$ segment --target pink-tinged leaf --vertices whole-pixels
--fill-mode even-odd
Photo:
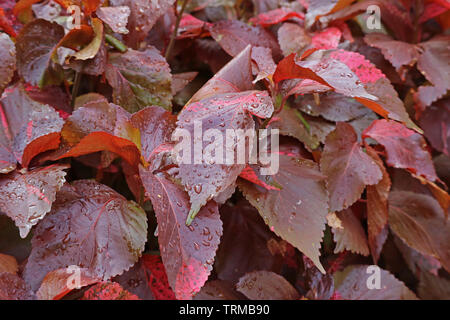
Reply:
[[[158,240],[160,247],[161,255],[167,274],[169,283],[174,292],[177,299],[191,299],[194,294],[198,292],[207,280],[212,268],[222,232],[222,225],[216,203],[210,202],[200,211],[192,225],[186,226],[185,222],[188,217],[189,209],[189,199],[187,193],[162,174],[154,175],[140,166],[140,173],[145,189],[150,197],[155,211],[158,224]]]
[[[81,300],[140,300],[139,297],[122,288],[118,283],[114,282],[104,282],[95,285],[88,289],[84,294]]]
[[[187,104],[199,101],[217,94],[230,93],[234,93],[242,91],[251,90],[253,87],[253,83],[251,57],[252,47],[249,45],[243,50],[227,64],[211,79],[191,98]]]
[[[422,176],[431,181],[435,181],[437,178],[430,154],[426,148],[426,143],[424,138],[419,134],[394,121],[384,120],[375,120],[370,127],[365,130],[363,134],[363,138],[372,138],[385,147],[387,155],[386,163],[391,167],[406,169],[415,174]]]
[[[378,99],[373,100],[360,96],[354,98],[383,117],[402,122],[412,129],[421,132],[420,128],[412,122],[403,104],[394,88],[384,74],[378,69],[362,55],[358,53],[342,50],[330,51],[330,57],[344,63],[356,74],[366,91],[371,95]]]
[[[132,201],[128,201],[120,194],[108,187],[91,180],[78,180],[71,184],[65,184],[57,194],[56,200],[53,204],[52,210],[36,228],[32,241],[33,248],[25,267],[24,276],[28,283],[36,290],[47,273],[55,270],[73,265],[88,269],[92,276],[106,281],[112,277],[119,275],[135,264],[142,252],[147,238],[147,218],[144,210]]]
[[[28,166],[33,157],[41,153],[58,147],[60,138],[60,131],[64,122],[55,110],[47,105],[44,105],[32,100],[21,86],[16,86],[7,90],[0,100],[0,116],[1,120],[0,141],[0,172],[7,173],[13,170],[18,162],[24,167]]]
[[[0,273],[7,272],[5,273],[17,274],[19,267],[16,258],[12,256],[0,253]]]
[[[185,145],[192,151],[181,149],[183,155],[178,152],[175,160],[179,166],[181,182],[189,194],[191,205],[191,217],[192,219],[204,204],[232,185],[247,163],[253,149],[254,125],[252,114],[262,118],[268,118],[272,115],[274,108],[271,98],[266,91],[248,91],[239,93],[218,95],[190,104],[183,109],[178,118],[177,128],[174,132],[173,141],[182,141],[181,146]],[[196,134],[200,125],[204,133],[213,128],[216,134],[204,141],[198,141]],[[235,140],[235,145],[226,139],[226,131],[231,129],[236,131],[235,137],[227,138]],[[223,141],[212,141],[213,137]]]
[[[28,86],[24,88],[31,99],[40,103],[48,105],[54,108],[59,114],[62,119],[66,120],[72,112],[72,108],[70,104],[70,98],[66,91],[60,87],[56,86],[47,86],[42,89],[35,87]]]
[[[144,109],[134,114],[131,118],[132,125],[140,131],[140,139],[141,153],[145,160],[145,161],[149,162],[156,148],[165,143],[169,143],[171,140],[172,133],[176,126],[176,117],[169,112],[160,107],[152,106]]]
[[[236,56],[249,45],[264,47],[271,49],[274,56],[276,57],[280,55],[280,49],[277,42],[271,33],[258,26],[251,26],[237,20],[225,20],[213,24],[210,30],[212,36],[221,46],[227,53],[234,57]]]
[[[389,200],[389,225],[392,231],[399,237],[409,246],[423,254],[437,258],[446,270],[450,270],[450,228],[446,220],[444,213],[438,202],[433,198],[427,195],[415,193],[407,191],[396,191],[390,193]]]
[[[131,11],[128,6],[118,6],[114,7],[101,7],[97,9],[96,13],[98,18],[99,18],[109,26],[114,32],[124,34],[128,34],[129,30],[126,28]]]
[[[252,18],[248,21],[255,25],[260,25],[265,28],[283,22],[287,20],[293,19],[304,20],[304,14],[299,12],[292,11],[285,8],[278,8],[280,9],[275,9],[267,12],[261,13],[255,17]]]
[[[311,40],[314,47],[318,49],[323,49],[327,50],[331,49],[335,49],[338,47],[340,40],[342,36],[342,33],[338,28],[334,27],[330,27],[314,35]]]
[[[174,4],[175,0],[110,0],[109,4],[113,7],[120,7],[125,6],[129,7],[131,11],[128,20],[127,28],[129,32],[125,37],[127,44],[135,49],[137,49],[139,42],[144,39],[160,17]]]
[[[5,213],[13,220],[20,231],[20,236],[25,239],[31,228],[39,222],[51,210],[52,204],[55,200],[56,194],[65,182],[65,178],[66,172],[64,171],[69,166],[61,165],[53,165],[48,167],[35,169],[29,172],[21,173],[16,171],[0,178],[0,192],[4,195],[0,199],[0,210]]]
[[[0,300],[36,300],[35,296],[29,287],[26,282],[17,275],[7,272],[0,272]]]
[[[382,178],[382,172],[374,160],[364,153],[360,145],[357,140],[357,136],[352,126],[346,123],[339,122],[333,132],[328,135],[325,142],[325,147],[321,157],[320,164],[321,170],[327,177],[327,188],[330,194],[330,211],[340,211],[350,206],[360,198],[364,188],[368,185],[376,185]]]
[[[12,80],[16,66],[16,50],[14,42],[10,38],[7,34],[0,33],[0,96],[11,80]]]
[[[309,46],[311,42],[311,38],[305,30],[305,29],[298,25],[293,23],[284,23],[278,30],[278,42],[280,46],[282,52],[285,57],[293,53],[300,53],[304,49]]]
[[[236,285],[237,290],[242,293],[251,300],[296,300],[300,298],[300,296],[296,289],[283,277],[273,272],[265,271],[256,271],[247,274],[239,279],[239,281]]]
[[[431,144],[433,148],[449,156],[450,154],[450,99],[443,99],[426,108],[419,120],[419,124],[424,131],[424,135]]]
[[[136,112],[148,106],[154,105],[158,105],[170,110],[172,103],[172,94],[171,85],[172,77],[170,71],[170,67],[165,59],[156,48],[150,46],[144,51],[137,51],[130,49],[125,53],[109,53],[109,64],[105,74],[109,84],[113,87],[113,101],[124,108],[131,113]]]
[[[379,48],[383,54],[384,57],[398,70],[404,66],[411,66],[415,64],[418,59],[420,54],[419,47],[415,45],[400,41],[396,41],[389,36],[381,33],[370,33],[364,37],[364,41],[369,45],[376,48]]]
[[[314,22],[318,20],[323,16],[328,15],[337,11],[341,10],[355,1],[353,0],[316,0],[314,1],[310,1],[309,4],[306,16],[306,23],[308,27],[313,26]]]
[[[313,54],[314,58],[311,55],[309,60],[303,61],[298,61],[295,55],[291,54],[280,62],[272,79],[277,83],[283,80],[300,78],[313,80],[332,88],[337,92],[346,96],[364,99],[370,101],[378,99],[367,92],[359,79],[346,64],[333,58],[327,57],[332,53],[328,51],[319,51]]]
[[[72,291],[101,281],[101,279],[92,276],[88,269],[82,269],[76,270],[69,267],[51,271],[45,276],[39,289],[36,293],[38,300],[59,300]],[[78,279],[74,278],[78,276],[80,277]]]
[[[224,226],[224,230],[214,266],[217,277],[222,280],[226,280],[235,283],[243,276],[249,272],[260,270],[275,271],[282,261],[282,255],[269,248],[269,244],[273,242],[278,243],[279,238],[275,237],[253,206],[245,200],[242,200],[233,206],[226,204],[220,208],[221,214]]]
[[[257,209],[270,229],[282,238],[294,246],[311,259],[320,270],[325,273],[319,259],[321,242],[328,212],[328,195],[325,188],[324,177],[319,171],[317,166],[313,161],[295,158],[279,154],[280,169],[273,178],[281,188],[281,190],[269,190],[246,181],[238,180],[239,187],[251,204]],[[264,181],[264,177],[258,172],[259,179]]]
[[[178,30],[177,39],[195,38],[209,36],[209,29],[212,25],[212,24],[201,20],[189,14],[183,14]]]
[[[194,300],[238,300],[243,298],[235,289],[232,283],[222,280],[213,280],[207,282],[200,292],[195,295]]]
[[[53,54],[59,42],[64,36],[64,28],[56,23],[52,23],[41,19],[37,19],[29,23],[23,28],[18,36],[16,45],[17,53],[17,66],[19,74],[26,82],[42,87],[54,79],[58,78],[57,73],[51,60]]]
[[[170,287],[165,269],[161,259],[161,256],[157,255],[152,255],[146,254],[142,256],[142,261],[147,271],[148,277],[148,283],[156,300],[176,300],[175,294]]]
[[[450,9],[450,5],[448,1],[446,0],[432,0],[426,2],[424,10],[419,19],[419,23],[423,23],[442,14],[446,12]]]
[[[417,67],[425,77],[432,85],[424,85],[420,87],[417,94],[420,102],[423,108],[431,104],[435,101],[444,96],[450,88],[450,67],[448,62],[450,59],[450,36],[441,35],[419,45],[424,50],[418,60]]]
[[[351,208],[349,208],[339,212],[329,214],[333,217],[328,217],[329,224],[332,228],[332,231],[336,245],[334,253],[338,253],[348,251],[366,256],[369,256],[369,249],[366,236],[360,220],[356,217]]]
[[[383,245],[386,240],[388,233],[387,225],[388,221],[388,198],[391,187],[391,180],[383,162],[378,155],[375,150],[368,146],[366,146],[366,152],[376,163],[379,167],[383,175],[382,179],[375,185],[371,186],[367,186],[367,214],[368,236],[369,246],[374,262],[377,263]]]
[[[381,289],[372,289],[367,286],[370,277],[374,273],[368,273],[369,267],[368,265],[351,265],[341,272],[337,272],[334,276],[336,290],[344,300],[417,300],[417,298],[413,292],[403,283],[386,270],[380,268],[379,276],[382,278],[380,279]]]

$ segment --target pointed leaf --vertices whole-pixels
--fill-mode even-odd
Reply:
[[[265,28],[288,20],[296,18],[300,20],[304,20],[304,14],[299,12],[292,11],[288,9],[284,8],[276,9],[262,13],[254,17],[249,20],[253,25],[260,25]]]
[[[325,147],[321,157],[320,164],[321,170],[327,177],[327,188],[330,194],[330,211],[339,211],[349,207],[360,198],[365,186],[377,184],[382,179],[382,172],[374,160],[364,153],[357,140],[356,134],[352,126],[346,123],[339,122],[335,130],[327,136],[325,143]]]
[[[137,261],[143,250],[147,237],[147,220],[145,211],[132,201],[128,201],[122,196],[110,188],[91,180],[79,180],[70,185],[66,184],[58,193],[51,211],[37,227],[32,240],[33,248],[24,271],[24,278],[36,290],[45,276],[48,272],[73,265],[88,269],[94,277],[107,280],[128,270]]]

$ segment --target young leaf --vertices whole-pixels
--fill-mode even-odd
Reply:
[[[311,40],[313,46],[317,49],[323,49],[327,50],[331,49],[335,49],[338,47],[342,34],[342,33],[338,28],[334,27],[330,27],[314,35]]]
[[[449,226],[446,222],[443,210],[435,199],[429,196],[406,191],[391,192],[389,199],[389,223],[391,230],[405,242],[405,243],[421,253],[432,256],[438,259],[446,270],[450,270],[450,251],[449,246],[450,242],[449,235]]]
[[[141,300],[137,296],[122,288],[118,283],[114,282],[104,282],[95,285],[88,289],[84,294],[81,300]]]
[[[280,154],[280,166],[279,171],[273,178],[281,186],[280,190],[269,190],[246,181],[238,180],[238,186],[252,205],[256,207],[270,229],[282,238],[290,243],[311,259],[321,272],[325,272],[319,260],[321,242],[328,212],[328,195],[323,181],[325,177],[319,172],[318,167],[313,161],[295,158]],[[261,176],[260,180],[265,181]]]
[[[413,292],[405,286],[405,284],[397,279],[390,273],[386,270],[380,269],[380,272],[376,274],[366,272],[370,266],[364,265],[354,265],[348,267],[341,272],[337,272],[334,276],[335,284],[337,292],[341,295],[343,299],[350,300],[417,300],[417,298]],[[380,283],[381,287],[375,290],[368,287],[369,277],[377,275],[378,274],[381,276]]]
[[[235,290],[233,285],[229,282],[222,280],[214,280],[208,281],[205,285],[201,290],[201,291],[194,296],[194,300],[237,300],[242,299],[241,295]]]
[[[378,184],[382,177],[382,172],[374,160],[364,153],[360,145],[357,140],[357,136],[352,126],[346,123],[339,122],[334,131],[327,136],[325,143],[325,147],[321,157],[320,164],[321,170],[327,177],[327,188],[330,194],[330,211],[340,211],[350,206],[360,198],[365,186]]]
[[[218,211],[217,204],[210,202],[200,211],[194,223],[188,227],[185,223],[189,212],[189,202],[187,193],[178,186],[161,174],[154,175],[140,166],[141,178],[154,207],[158,223],[158,240],[162,258],[167,274],[169,283],[177,298],[178,299],[191,299],[194,294],[198,292],[207,280],[212,268],[222,232],[222,224]]]
[[[33,248],[25,267],[24,276],[28,283],[36,290],[47,273],[62,268],[73,265],[88,269],[92,276],[103,280],[107,280],[126,271],[137,261],[143,250],[147,237],[147,219],[144,210],[132,201],[128,201],[120,194],[108,187],[91,180],[78,180],[70,185],[66,184],[58,193],[51,211],[37,227],[32,240]]]
[[[271,26],[291,19],[296,20],[304,20],[304,14],[300,12],[296,12],[285,8],[275,9],[267,12],[261,13],[254,17],[249,20],[253,25],[259,25],[266,28]]]
[[[16,66],[16,50],[14,42],[9,38],[9,36],[3,33],[0,33],[0,96],[11,80],[12,80]]]
[[[437,178],[435,170],[432,162],[430,153],[426,149],[426,143],[424,138],[419,134],[396,122],[382,119],[384,120],[375,120],[363,133],[363,139],[372,138],[385,147],[387,155],[386,163],[396,168],[403,168],[415,174],[422,176],[431,181],[435,181]]]
[[[101,281],[101,279],[93,277],[90,273],[88,269],[83,268],[76,271],[80,278],[74,281],[74,270],[69,267],[67,268],[63,268],[49,272],[43,280],[41,285],[36,293],[37,298],[40,300],[59,300],[75,289],[80,289],[84,287]],[[75,281],[79,281],[78,283]]]
[[[52,23],[41,19],[37,19],[29,23],[23,28],[18,36],[16,45],[17,53],[17,66],[19,74],[25,81],[33,85],[37,85],[42,88],[45,84],[53,82],[53,79],[58,78],[57,72],[54,68],[52,58],[59,42],[64,36],[64,28],[56,23]]]
[[[270,117],[274,109],[271,97],[265,91],[247,91],[233,94],[221,94],[190,104],[183,109],[178,118],[177,128],[174,132],[174,141],[179,140],[179,136],[189,141],[182,143],[189,146],[192,154],[177,155],[176,160],[179,166],[181,180],[190,197],[191,207],[189,222],[193,219],[202,206],[226,189],[233,183],[244,168],[253,146],[254,123],[251,114],[264,118]],[[219,134],[223,142],[215,141],[212,145],[212,138],[219,139],[217,134],[204,141],[197,142],[196,132],[201,124],[203,132],[212,129]],[[235,143],[225,141],[226,133],[230,129],[236,130],[235,137],[228,137],[228,141],[233,139]],[[214,157],[212,153],[211,146],[214,146]],[[247,132],[251,133],[247,140]],[[239,145],[245,146],[239,150]],[[240,155],[243,150],[246,154]],[[189,132],[189,137],[184,136]],[[187,153],[187,149],[182,151]],[[205,151],[210,150],[209,154]]]
[[[47,105],[40,104],[29,97],[24,89],[20,85],[7,90],[0,100],[0,113],[2,120],[0,135],[0,145],[1,173],[7,173],[13,170],[18,162],[24,167],[28,166],[33,157],[45,151],[58,148],[60,136],[60,131],[64,123],[55,110]]]
[[[338,225],[336,222],[331,224],[333,234],[336,245],[334,253],[349,251],[366,256],[369,256],[369,249],[365,232],[359,220],[351,210],[353,209],[349,208],[342,211],[330,214],[334,216],[332,221],[339,221]],[[328,218],[329,222],[330,218]]]
[[[158,105],[170,110],[172,97],[171,86],[172,77],[170,72],[170,68],[165,59],[156,48],[150,46],[144,51],[137,51],[130,49],[125,53],[111,53],[109,56],[109,64],[106,71],[106,77],[109,83],[113,88],[113,98],[115,103],[123,107],[128,111],[132,113],[140,110],[147,106]]]
[[[0,198],[0,210],[7,214],[13,220],[20,231],[20,237],[26,238],[31,228],[39,222],[51,210],[52,204],[55,200],[56,194],[65,182],[65,178],[66,172],[64,171],[69,166],[61,165],[53,165],[48,167],[35,169],[26,173],[13,172],[8,175],[0,177],[0,191],[4,196]]]
[[[239,281],[236,286],[237,290],[245,295],[251,300],[296,300],[300,298],[300,296],[297,291],[285,278],[275,273],[267,271],[256,271],[247,274],[239,279]]]

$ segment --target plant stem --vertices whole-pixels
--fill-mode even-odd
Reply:
[[[74,107],[76,98],[78,93],[81,81],[82,76],[82,72],[76,72],[76,73],[72,90],[72,93],[71,106]]]
[[[106,42],[118,50],[123,53],[127,51],[128,49],[126,45],[124,44],[119,40],[111,35],[107,34],[106,33],[105,38]]]
[[[166,61],[169,57],[174,44],[177,34],[181,19],[184,11],[189,1],[190,0],[183,0],[182,8],[181,8],[180,12],[177,13],[177,19],[175,25],[175,27],[171,36],[169,44],[166,51],[165,55]],[[176,5],[178,4],[178,0],[177,0]]]

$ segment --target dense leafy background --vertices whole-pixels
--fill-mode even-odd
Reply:
[[[448,223],[450,170],[449,150],[450,138],[450,64],[450,2],[443,0],[364,0],[189,0],[1,0],[0,13],[0,299],[363,299],[450,299],[450,228]],[[193,121],[203,119],[204,129],[280,129],[280,168],[275,176],[263,176],[260,164],[220,165],[205,159],[200,164],[186,165],[171,157],[173,133],[182,128],[193,131]],[[366,285],[368,265],[380,266],[382,289],[370,291]],[[366,8],[376,4],[381,10],[381,29],[368,29]],[[68,6],[75,4],[82,8],[81,28],[70,30]],[[80,267],[80,289],[72,290],[68,282],[71,265]]]

